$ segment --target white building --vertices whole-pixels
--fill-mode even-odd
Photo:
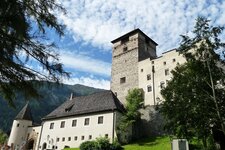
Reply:
[[[98,137],[108,137],[112,143],[116,136],[115,128],[121,113],[124,112],[124,107],[117,98],[111,91],[104,91],[100,92],[86,96],[76,97],[70,100],[68,100],[45,117],[43,119],[42,126],[32,126],[32,119],[29,108],[28,104],[23,108],[14,121],[8,143],[8,145],[13,147],[13,149],[19,149],[21,148],[38,150],[51,149],[58,149],[60,150],[66,147],[78,147],[83,142],[89,140],[93,140]]]
[[[106,136],[112,141],[116,136],[115,127],[120,115],[124,110],[122,103],[125,104],[125,97],[129,89],[140,88],[144,90],[145,95],[144,99],[145,105],[155,105],[158,99],[162,99],[160,92],[162,87],[166,86],[167,82],[172,77],[170,72],[178,63],[183,64],[185,60],[175,49],[164,53],[158,58],[156,54],[156,49],[157,43],[150,38],[139,29],[136,29],[112,41],[113,45],[112,60],[111,91],[105,91],[86,96],[76,97],[67,101],[45,117],[44,117],[41,126],[34,126],[32,123],[32,118],[28,104],[24,107],[15,119],[13,123],[11,133],[9,138],[8,145],[16,149],[22,148],[38,150],[51,149],[62,149],[65,147],[78,147],[83,141],[92,140],[100,136]],[[149,127],[148,123],[145,127]],[[148,131],[142,130],[147,133]]]

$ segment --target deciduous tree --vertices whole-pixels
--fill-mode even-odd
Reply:
[[[225,90],[224,86],[225,72],[224,74],[225,68],[224,61],[225,43],[223,43],[219,37],[225,27],[214,27],[209,25],[209,20],[203,17],[198,17],[193,33],[194,37],[182,36],[182,41],[179,50],[181,54],[183,54],[187,61],[186,63],[177,66],[173,72],[172,70],[173,78],[161,92],[165,99],[162,103],[160,110],[164,115],[166,120],[166,128],[171,131],[175,135],[182,138],[189,138],[197,137],[202,141],[205,148],[209,147],[208,139],[212,137],[212,128],[222,132],[225,134],[224,125],[225,127]]]

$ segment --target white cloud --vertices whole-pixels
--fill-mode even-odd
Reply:
[[[111,74],[111,64],[97,59],[95,59],[85,55],[77,53],[73,54],[75,53],[65,52],[65,51],[61,53],[60,57],[61,61],[65,66],[65,67],[73,69],[76,71],[81,71],[96,74],[101,75],[107,77],[109,77]]]
[[[76,84],[80,84],[88,86],[102,89],[106,89],[109,90],[110,88],[110,81],[103,79],[99,79],[92,77],[79,77],[81,78],[73,77],[75,78],[71,78],[68,80],[63,80],[63,83],[72,85]]]
[[[225,1],[219,2],[219,0],[214,0],[210,1],[206,0],[157,0],[124,0],[120,1],[112,0],[72,0],[68,1],[61,1],[67,10],[67,15],[59,15],[60,20],[66,24],[69,31],[73,36],[76,41],[81,40],[99,48],[110,50],[110,41],[137,27],[144,31],[148,35],[159,44],[158,53],[162,53],[162,52],[175,47],[179,44],[180,36],[178,35],[187,33],[191,31],[195,22],[195,18],[199,15],[207,16],[216,23],[221,25],[225,25],[225,16],[224,18],[225,10]]]

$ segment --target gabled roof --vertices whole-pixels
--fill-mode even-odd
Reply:
[[[103,92],[99,92],[86,96],[82,96],[73,98],[72,100],[68,100],[49,114],[42,119],[45,120],[58,118],[71,116],[88,114],[93,113],[109,111],[117,110],[121,112],[124,112],[125,110],[122,104],[113,93],[112,91],[101,91]]]
[[[28,102],[17,115],[15,118],[15,120],[31,120],[32,122],[32,116],[30,108]]]
[[[132,32],[126,33],[126,34],[121,36],[117,38],[112,41],[111,42],[111,43],[115,43],[121,40],[122,39],[123,39],[130,36],[131,35],[138,33],[142,34],[145,38],[153,43],[157,46],[158,44],[153,40],[149,37],[143,32],[138,28],[137,29],[130,31]]]

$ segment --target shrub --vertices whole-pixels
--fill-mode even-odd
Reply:
[[[80,148],[80,150],[98,150],[97,147],[97,142],[95,141],[88,141],[81,143]]]
[[[83,142],[80,146],[80,150],[121,150],[123,149],[119,143],[117,141],[111,144],[112,143],[110,143],[108,138],[100,137],[101,138],[96,138],[96,140],[94,141],[89,141]]]

